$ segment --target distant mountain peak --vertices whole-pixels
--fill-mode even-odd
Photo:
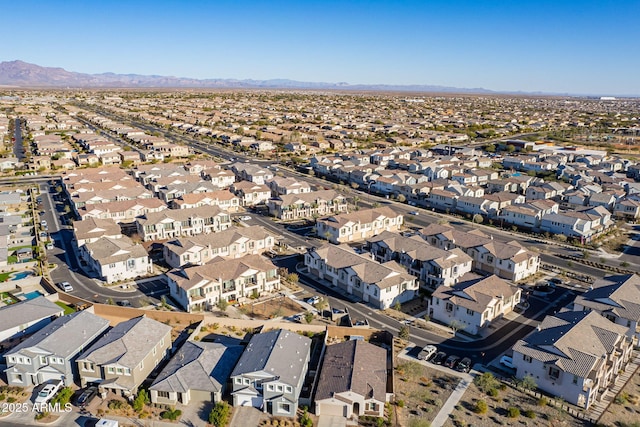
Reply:
[[[469,89],[427,85],[419,85],[351,84],[344,82],[335,83],[313,82],[304,82],[285,79],[260,80],[216,79],[198,79],[168,76],[127,74],[119,74],[108,72],[97,74],[91,74],[71,72],[59,67],[45,67],[18,60],[0,62],[0,85],[22,87],[58,88],[62,87],[85,88],[251,88],[276,89],[356,90],[369,91],[393,91],[447,93],[495,93],[488,90],[480,88]]]

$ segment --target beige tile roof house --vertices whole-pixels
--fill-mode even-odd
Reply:
[[[315,414],[319,416],[325,415],[341,416],[349,419],[354,415],[383,417],[385,404],[390,400],[392,393],[387,392],[387,350],[364,341],[356,340],[352,340],[328,346],[326,348],[314,399]]]
[[[620,371],[625,368],[631,356],[633,344],[627,335],[628,328],[614,323],[594,311],[588,312],[570,311],[566,310],[545,318],[536,330],[517,342],[513,348],[513,363],[517,370],[516,377],[521,379],[528,375],[534,377],[538,388],[552,395],[561,397],[568,402],[583,408],[588,408],[605,394],[614,382]]]
[[[445,286],[438,287],[432,295],[429,307],[429,316],[434,319],[446,325],[456,322],[459,329],[471,334],[478,334],[481,330],[490,326],[493,321],[509,313],[520,302],[521,290],[495,275],[484,277],[466,279],[472,275],[463,276],[458,283],[449,287]]]
[[[89,267],[98,273],[100,277],[108,283],[112,283],[117,281],[135,279],[135,278],[145,276],[153,272],[153,265],[148,256],[147,252],[142,245],[134,244],[132,240],[124,235],[118,238],[106,237],[102,237],[94,241],[87,243],[79,248],[79,253],[81,258],[87,261]]]
[[[218,190],[211,192],[205,192],[184,194],[177,198],[172,199],[171,202],[172,208],[177,209],[181,209],[192,208],[202,206],[217,206],[230,212],[236,212],[239,210],[240,202],[240,198],[228,190]]]
[[[347,245],[336,245],[328,244],[318,249],[312,248],[305,255],[305,265],[311,274],[336,286],[345,294],[352,295],[365,302],[382,309],[389,308],[397,302],[403,303],[411,300],[417,295],[418,287],[416,279],[406,271],[406,269],[395,261],[391,261],[381,264],[364,255],[357,254]]]
[[[183,236],[192,236],[205,233],[210,233],[228,229],[231,225],[231,220],[228,212],[221,209],[215,206],[201,206],[196,208],[184,209],[169,209],[158,212],[150,212],[135,219],[137,230],[139,235],[144,241],[168,239]]]
[[[267,204],[271,215],[281,219],[290,220],[304,218],[310,219],[316,216],[345,213],[347,212],[348,206],[346,197],[333,190],[321,190],[306,193],[281,195],[268,201]]]
[[[80,375],[82,388],[89,383],[97,383],[100,391],[109,391],[126,396],[132,396],[136,394],[138,388],[149,375],[169,354],[171,346],[171,327],[162,323],[146,317],[140,316],[120,323],[110,330],[89,348],[81,354],[76,361]]]
[[[204,310],[208,310],[217,305],[221,299],[229,302],[246,300],[251,296],[280,289],[280,278],[277,271],[277,267],[266,258],[259,255],[247,255],[241,258],[225,259],[218,257],[203,265],[186,267],[169,271],[166,275],[171,296],[188,312]]]
[[[241,199],[242,206],[253,206],[266,203],[271,198],[271,190],[267,185],[254,183],[249,181],[237,181],[231,187],[231,191]]]
[[[430,245],[419,236],[406,237],[394,232],[384,231],[378,235],[367,240],[370,251],[377,261],[384,262],[395,260],[408,269],[409,273],[418,277],[420,284],[432,290],[441,285],[450,286],[456,283],[465,274],[471,271],[473,259],[457,247],[447,251]]]
[[[79,214],[79,210],[85,206],[91,204],[111,202],[126,200],[132,200],[148,198],[149,199],[154,197],[153,193],[141,186],[124,189],[114,189],[95,192],[90,192],[80,193],[70,198],[70,201],[75,211]]]
[[[338,243],[362,240],[371,237],[384,231],[399,231],[403,224],[403,215],[397,213],[392,209],[388,207],[380,207],[382,208],[364,209],[350,213],[335,215],[325,218],[318,219],[316,225],[317,231],[317,235],[334,243]]]
[[[166,204],[157,198],[146,198],[142,199],[125,200],[112,202],[99,203],[86,205],[78,211],[79,216],[84,220],[89,218],[110,219],[118,223],[130,223],[134,221],[136,217],[144,215],[151,212],[159,212],[168,208]]]
[[[636,274],[608,276],[595,282],[588,291],[576,297],[573,304],[574,311],[595,311],[614,323],[627,327],[629,336],[637,346],[640,336],[640,277]]]
[[[175,269],[188,264],[195,265],[203,265],[215,257],[236,258],[249,254],[260,254],[273,248],[275,244],[275,238],[261,226],[252,226],[248,227],[233,227],[214,233],[188,237],[183,237],[163,243],[163,254],[166,263]]]
[[[89,219],[78,221],[74,221],[73,226],[74,236],[78,247],[96,240],[102,237],[120,238],[122,235],[120,227],[117,223],[110,219],[88,218]]]

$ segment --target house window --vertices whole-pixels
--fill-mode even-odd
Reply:
[[[157,352],[157,350],[155,346],[154,347],[152,351],[152,354],[155,356]]]
[[[279,384],[278,386],[277,384],[277,390],[278,392],[282,392],[283,390],[283,386]]]
[[[112,374],[114,373],[114,368],[112,367],[107,367],[107,373]]]
[[[560,372],[558,368],[553,367],[549,367],[549,372],[548,370],[549,376],[550,378],[554,379],[558,379],[559,377]]]
[[[291,405],[288,403],[279,403],[280,412],[290,413],[291,409]]]
[[[235,384],[240,384],[238,385],[242,384],[242,378],[235,378],[234,381]]]
[[[274,391],[274,385],[272,384],[268,384],[267,386],[267,390],[270,391]]]
[[[8,357],[9,364],[10,363],[14,363],[16,362],[16,358],[13,356],[12,356]]]
[[[474,315],[474,311],[470,309],[467,309],[467,314],[472,316]]]
[[[531,357],[527,355],[523,355],[523,361],[527,362],[528,363],[532,363],[532,359]]]
[[[40,356],[40,363],[42,364],[46,364],[46,356]]]
[[[163,398],[168,399],[169,397],[169,392],[165,391],[158,391],[158,396],[159,398]]]
[[[144,367],[144,363],[145,362],[141,361],[139,367],[139,368],[141,371]]]
[[[251,384],[251,380],[248,378],[244,378],[243,381],[245,385],[249,385]]]
[[[122,375],[123,373],[123,369],[121,367],[117,367],[119,368],[116,368],[116,372],[118,375]]]
[[[574,374],[573,381],[572,380],[573,384],[578,384],[578,377],[579,376],[575,375]]]
[[[124,375],[130,376],[131,375],[131,371],[130,368],[124,368]]]
[[[446,311],[448,312],[452,312],[454,307],[453,304],[448,302],[446,305]]]
[[[290,386],[286,386],[286,389],[285,389],[287,393],[292,393],[292,387]]]

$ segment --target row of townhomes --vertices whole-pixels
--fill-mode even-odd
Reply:
[[[588,408],[597,401],[611,397],[611,388],[630,360],[633,348],[637,347],[640,334],[640,276],[635,274],[606,277],[596,281],[588,291],[578,296],[574,302],[554,315],[547,316],[532,333],[517,342],[513,348],[513,361],[519,378],[532,375],[540,389],[580,407]]]
[[[356,185],[369,192],[401,198],[411,204],[445,212],[465,215],[475,220],[513,226],[540,233],[561,234],[586,243],[614,225],[613,218],[640,219],[640,190],[632,179],[626,177],[626,171],[630,166],[627,160],[616,158],[607,159],[606,151],[579,149],[570,150],[546,144],[533,145],[532,152],[503,157],[489,157],[473,148],[451,147],[448,153],[443,154],[434,149],[424,150],[408,147],[397,147],[385,150],[375,150],[311,158],[311,165],[315,173]],[[499,172],[489,167],[499,161],[505,170]],[[548,181],[534,176],[537,172],[546,172]],[[509,141],[513,146],[518,146],[518,141]],[[586,162],[598,157],[600,162]]]
[[[252,406],[274,416],[295,417],[299,404],[315,407],[315,413],[348,417],[365,415],[383,417],[385,405],[394,395],[389,388],[390,358],[387,348],[360,340],[348,340],[332,344],[322,343],[321,357],[311,367],[312,340],[305,335],[282,329],[253,334],[246,345],[232,338],[213,342],[187,340],[174,350],[170,326],[144,316],[130,318],[110,327],[109,320],[94,314],[92,308],[64,316],[53,308],[58,306],[43,297],[0,308],[0,318],[7,319],[23,312],[20,321],[30,321],[31,335],[4,353],[8,383],[12,386],[34,387],[50,381],[62,380],[67,387],[77,381],[83,387],[95,384],[103,397],[112,394],[132,398],[154,370],[158,372],[148,389],[151,403],[163,405],[195,405],[221,402],[229,397],[234,406]],[[3,337],[11,336],[11,325],[3,322],[0,328]],[[51,318],[46,323],[37,317],[46,314]]]

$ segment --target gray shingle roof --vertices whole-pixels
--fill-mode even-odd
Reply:
[[[100,334],[108,328],[109,322],[104,319],[86,310],[71,314],[66,316],[60,317],[34,334],[11,350],[12,354],[24,350],[28,351],[31,349],[41,349],[61,357],[66,358],[88,345]]]
[[[231,372],[243,351],[243,347],[239,345],[227,345],[220,343],[187,341],[172,358],[158,376],[150,389],[159,391],[176,392],[186,392],[190,390],[213,392],[221,392],[228,379]]]
[[[61,316],[64,311],[61,307],[43,297],[39,297],[33,299],[10,305],[0,308],[0,330],[7,330],[31,322],[53,316]]]
[[[280,329],[254,335],[247,346],[230,376],[236,376],[261,371],[279,377],[281,382],[292,385],[296,385],[305,373],[307,368],[306,364],[310,351],[311,339],[287,330]]]
[[[87,360],[99,365],[107,364],[116,362],[121,365],[132,369],[136,367],[159,341],[171,331],[171,327],[151,319],[142,316],[119,323],[81,355],[80,359]]]
[[[633,274],[624,275],[610,276],[596,281],[593,288],[583,294],[576,297],[575,303],[603,313],[609,312],[621,318],[640,322],[640,276]]]
[[[386,401],[387,363],[387,350],[366,342],[357,340],[353,340],[329,346],[326,349],[316,393],[315,400],[331,398],[337,393],[352,391],[366,398],[373,398],[380,401]]]

